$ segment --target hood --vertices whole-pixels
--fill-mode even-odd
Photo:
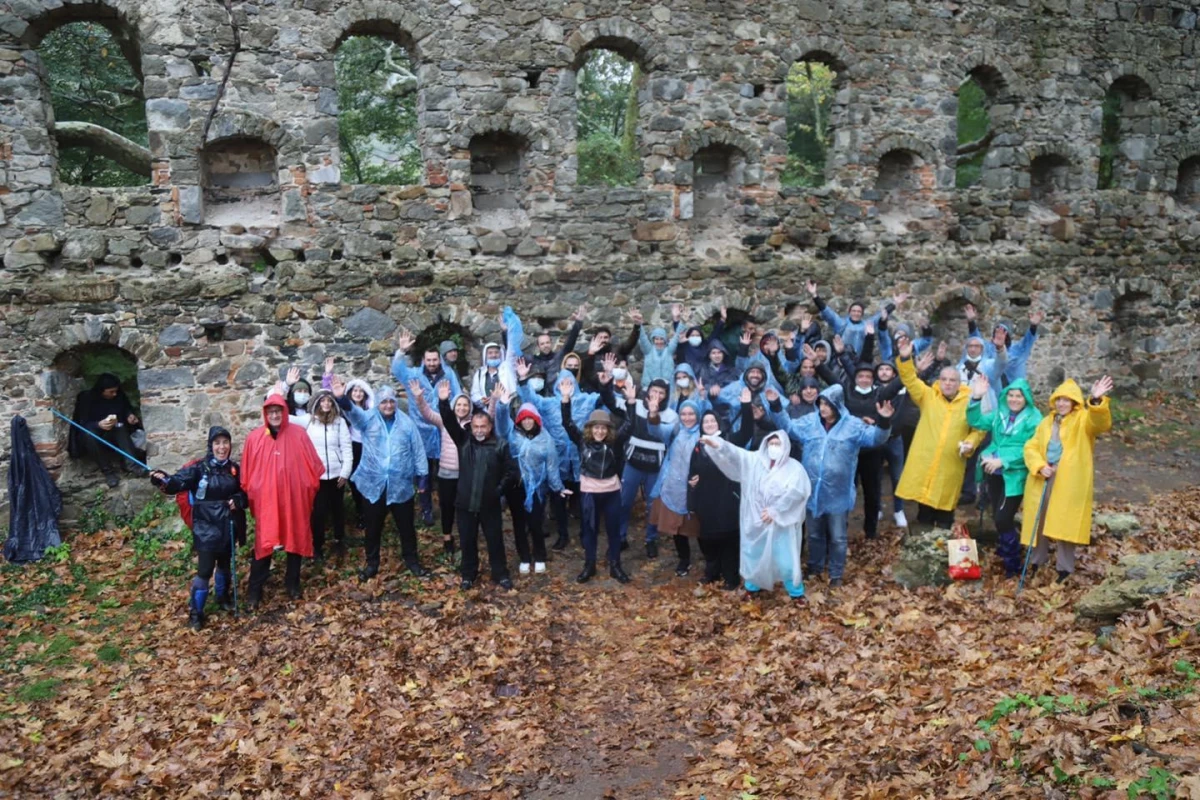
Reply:
[[[724,343],[718,338],[712,338],[706,343],[702,343],[701,347],[703,348],[706,359],[713,348],[718,349],[725,355],[721,365],[729,365],[730,352]]]
[[[874,367],[874,373],[877,381],[881,380],[878,375],[878,369],[883,366],[887,366],[891,368],[894,376],[898,373],[895,364],[889,360],[884,360]]]
[[[450,340],[445,340],[440,343],[438,350],[440,357],[444,360],[446,355],[450,352],[457,351],[459,348],[457,344]]]
[[[814,377],[795,376],[790,382],[788,394],[799,394],[804,388],[815,388],[819,390],[821,386],[820,382]]]
[[[747,380],[747,375],[752,370],[760,370],[763,374],[763,381],[759,389],[764,389],[771,384],[771,372],[769,368],[760,361],[751,361],[742,372],[741,379],[742,384],[748,387],[750,386]]]
[[[986,345],[982,337],[977,335],[973,335],[968,337],[964,343],[963,352],[963,361],[973,360],[982,361],[986,355]],[[978,342],[985,350],[981,352],[978,359],[971,359],[967,351],[967,347],[973,342]]]
[[[993,333],[998,328],[1003,330],[1005,334],[1005,347],[1011,347],[1012,343],[1012,326],[1007,320],[997,320],[993,327]]]
[[[458,393],[451,396],[450,400],[452,413],[459,397],[467,399],[469,409],[467,418],[469,419],[475,408],[475,405],[466,391],[459,391]]]
[[[289,420],[289,413],[287,401],[283,397],[278,394],[271,394],[265,400],[263,406],[263,424],[267,426],[266,413],[268,408],[274,406],[281,408],[283,412],[283,416],[280,427],[280,431],[286,429],[290,423]]]
[[[844,390],[840,384],[833,384],[820,392],[819,399],[823,398],[834,406],[840,416],[844,416],[846,412],[844,401]]]
[[[94,391],[99,392],[114,388],[120,388],[121,383],[118,377],[110,373],[102,373],[96,379],[92,387]]]
[[[580,362],[580,369],[582,369],[583,357],[578,355],[577,353],[566,353],[559,365],[560,373],[569,373],[565,366],[568,359],[573,357]]]
[[[696,376],[694,371],[688,363],[682,362],[676,366],[672,374],[672,381],[674,381],[675,376],[681,373],[686,374],[695,384],[696,380]]]
[[[702,414],[702,410],[699,404],[689,399],[682,402],[679,407],[678,412],[682,412],[683,409],[690,407],[694,412],[696,420],[696,424],[689,428],[684,426],[681,418],[679,423],[680,429],[689,432],[698,431]]]
[[[519,409],[515,419],[515,426],[520,430],[521,423],[526,419],[533,419],[536,423],[537,427],[533,435],[536,436],[541,430],[543,426],[542,418],[533,404],[529,403],[523,403]]]
[[[1077,406],[1082,406],[1084,402],[1084,397],[1081,389],[1074,379],[1068,379],[1055,389],[1050,398],[1050,407],[1052,412],[1055,400],[1061,397],[1067,398],[1075,402]]]
[[[776,439],[780,441],[783,448],[783,452],[780,458],[776,460],[774,468],[778,469],[779,467],[788,463],[791,445],[790,439],[786,432],[782,430],[775,430],[765,435],[759,445],[758,450],[759,455],[764,463],[769,463],[769,458],[767,454],[767,445],[769,441]]]
[[[395,390],[391,386],[384,384],[378,391],[375,396],[375,406],[378,407],[378,405],[388,400],[396,401],[398,402]]]
[[[222,436],[229,438],[232,445],[232,437],[229,431],[225,428],[221,426],[212,426],[209,430],[207,440],[207,455],[210,459],[214,458],[212,446],[215,439]]]
[[[573,400],[579,396],[580,392],[578,382],[573,374],[565,370],[561,370],[554,383],[553,390],[554,395],[561,400],[562,395],[559,385],[562,381],[569,381],[573,389],[572,396]]]
[[[666,342],[670,340],[665,329],[661,327],[655,327],[650,334],[650,338],[652,342],[656,338],[662,338]]]
[[[334,400],[334,411],[340,414],[340,409],[336,402],[336,399],[331,391],[327,389],[318,389],[313,395],[307,405],[307,410],[309,414],[315,414],[319,400],[324,396],[327,396]]]
[[[505,348],[500,342],[486,342],[481,351],[481,367],[486,369],[487,367],[486,361],[487,357],[486,355],[488,348],[498,348],[500,355],[499,357],[502,363],[505,357]]]
[[[1008,409],[1004,401],[1008,391],[1015,389],[1019,389],[1025,397],[1027,409],[1036,409],[1032,390],[1027,380],[1022,378],[1013,381],[998,393],[998,404],[1001,409]]]
[[[826,361],[828,362],[834,354],[834,351],[831,344],[825,340],[820,340],[811,346],[815,350],[823,348],[826,350]]]
[[[346,383],[345,390],[346,397],[349,397],[352,389],[357,386],[363,389],[366,395],[365,402],[365,406],[366,410],[371,410],[375,405],[375,393],[371,386],[365,381],[361,379],[353,379]]]
[[[903,333],[910,341],[914,339],[914,331],[912,326],[908,323],[903,322],[894,325],[892,335],[894,339],[898,334]]]

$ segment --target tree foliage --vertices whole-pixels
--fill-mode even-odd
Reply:
[[[380,37],[354,36],[346,39],[337,52],[335,62],[339,109],[339,136],[345,176],[348,181],[363,184],[413,184],[421,181],[422,161],[417,136],[416,92],[417,80],[406,52],[399,43]]]
[[[89,22],[77,22],[64,25],[45,35],[39,48],[55,118],[59,122],[76,121],[87,122],[107,128],[142,145],[147,145],[147,128],[144,97],[141,83],[122,51],[112,32],[102,25]],[[130,186],[146,184],[146,179],[85,147],[72,147],[59,153],[59,178],[66,184],[88,186]]]
[[[786,80],[788,103],[787,117],[788,161],[781,178],[784,185],[803,186],[818,186],[823,185],[827,154],[832,142],[829,120],[835,89],[836,73],[826,64],[816,61],[801,61],[792,65]]]
[[[966,79],[960,87],[958,94],[957,125],[957,142],[959,146],[981,140],[990,130],[989,98],[985,90],[975,77],[971,76]],[[987,149],[985,148],[970,155],[958,158],[956,166],[956,187],[967,188],[975,185],[979,182]]]
[[[1121,130],[1120,118],[1124,102],[1123,94],[1114,88],[1110,88],[1105,97],[1102,108],[1100,153],[1097,188],[1103,191],[1114,187],[1114,168],[1119,149]]]
[[[636,143],[637,95],[642,73],[636,65],[614,52],[598,49],[590,51],[577,76],[577,92],[578,182],[582,185],[598,185],[621,186],[635,183],[642,169]]]

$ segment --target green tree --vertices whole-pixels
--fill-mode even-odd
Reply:
[[[420,182],[423,164],[417,140],[416,94],[417,80],[406,52],[401,45],[382,37],[352,36],[345,40],[336,53],[335,62],[339,109],[339,138],[346,179],[362,184],[414,184]]]
[[[90,123],[115,133],[144,147],[147,143],[147,128],[144,97],[141,83],[122,51],[112,32],[97,23],[78,22],[64,25],[52,31],[43,38],[39,51],[49,88],[56,125],[73,122]],[[126,168],[100,153],[96,146],[61,147],[58,168],[60,180],[67,184],[87,186],[116,186],[143,185],[148,181],[145,176]],[[144,172],[149,173],[148,153]]]
[[[1120,119],[1124,98],[1118,90],[1110,88],[1105,97],[1102,108],[1100,154],[1097,189],[1102,190],[1112,189],[1114,185],[1114,168],[1119,150],[1121,130]]]
[[[583,185],[604,185],[613,186],[634,185],[641,171],[641,163],[637,148],[636,133],[638,107],[637,94],[641,79],[641,71],[637,66],[614,52],[598,49],[589,52],[577,75],[577,132],[578,184]]]
[[[828,150],[832,143],[829,121],[835,89],[836,73],[826,64],[815,61],[800,61],[791,66],[786,81],[788,104],[787,117],[788,161],[781,178],[783,185],[804,186],[819,186],[823,184]]]
[[[957,115],[957,144],[961,147],[982,140],[988,135],[990,128],[989,97],[986,91],[976,78],[972,76],[966,79],[959,88]],[[973,152],[959,156],[956,163],[956,188],[966,188],[976,185],[981,177],[983,164],[988,149],[984,147]]]

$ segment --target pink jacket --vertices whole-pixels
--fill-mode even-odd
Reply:
[[[430,406],[423,395],[417,398],[418,409],[425,420],[439,428],[441,436],[441,447],[439,459],[439,472],[446,471],[457,473],[459,460],[458,449],[453,440],[444,428],[443,422],[439,412]],[[469,400],[469,396],[464,392],[459,395]],[[451,399],[452,404],[457,397]]]

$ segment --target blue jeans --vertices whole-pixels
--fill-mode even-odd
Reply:
[[[808,518],[809,547],[807,573],[811,575],[824,572],[828,556],[829,576],[831,580],[843,578],[847,552],[847,539],[848,513],[840,513]]]
[[[658,478],[658,472],[648,472],[628,464],[624,466],[621,478],[620,509],[620,538],[622,542],[626,541],[629,523],[634,503],[640,488],[646,505],[647,517],[649,514],[651,499],[650,495]],[[657,527],[647,522],[645,538],[646,542],[656,541],[658,537]]]
[[[586,560],[594,563],[597,559],[600,519],[604,520],[608,544],[607,557],[610,566],[620,563],[620,500],[621,494],[617,491],[600,493],[583,492],[581,498],[582,526],[582,537]]]
[[[891,437],[883,447],[883,458],[887,465],[887,469],[891,483],[893,495],[893,511],[898,513],[904,510],[903,500],[895,495],[895,491],[901,479],[904,467],[905,455],[902,436],[897,435]]]

